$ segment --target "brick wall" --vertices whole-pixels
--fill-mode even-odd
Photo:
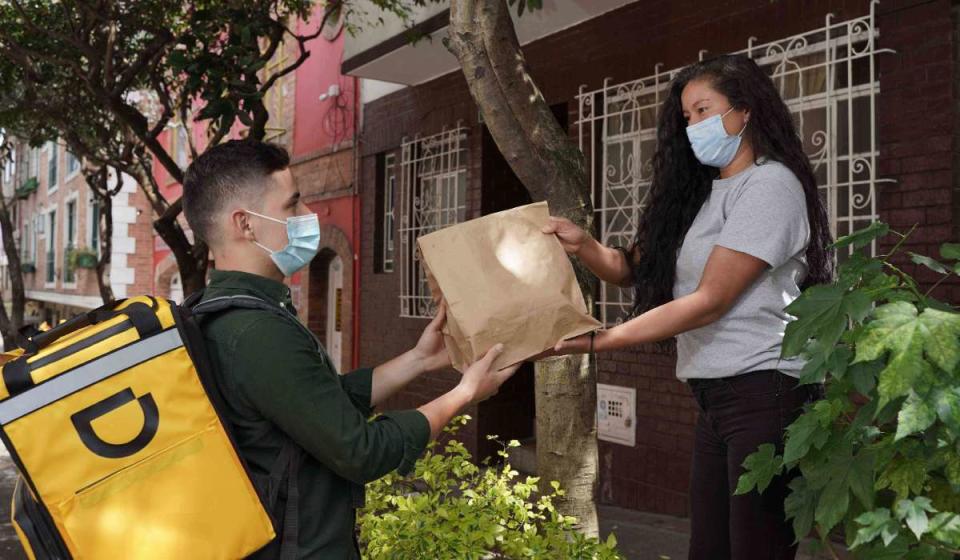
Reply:
[[[898,54],[879,54],[878,135],[880,139],[880,176],[898,180],[878,188],[881,219],[902,230],[919,223],[910,249],[934,255],[937,244],[957,236],[957,210],[953,178],[960,170],[952,163],[960,149],[953,139],[955,112],[955,29],[949,1],[887,1],[877,7],[881,47],[896,49]],[[566,103],[573,113],[579,86],[600,87],[606,77],[616,83],[651,75],[657,62],[670,69],[695,61],[701,48],[716,53],[743,49],[752,35],[759,44],[822,27],[828,12],[837,22],[869,13],[868,1],[818,0],[694,2],[694,0],[635,3],[525,47],[534,78],[550,104]],[[478,214],[481,178],[475,166],[479,139],[476,110],[460,74],[453,73],[417,87],[405,89],[365,106],[361,173],[362,223],[360,349],[362,363],[375,363],[412,346],[426,321],[399,318],[399,273],[373,274],[375,154],[398,148],[404,136],[429,135],[462,120],[471,130],[470,216]],[[687,512],[687,491],[695,409],[687,387],[675,379],[673,351],[641,348],[600,357],[600,382],[637,388],[637,446],[631,447],[600,442],[601,499],[605,502],[638,509],[683,515]],[[451,387],[457,378],[452,372],[421,378],[391,404],[415,406]],[[960,284],[941,285],[938,295],[960,302]],[[921,270],[917,276],[928,282],[934,279]]]

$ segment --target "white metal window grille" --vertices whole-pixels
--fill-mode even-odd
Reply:
[[[827,14],[823,28],[760,45],[753,36],[748,40],[746,49],[737,52],[749,56],[769,72],[795,119],[829,215],[832,235],[836,238],[866,226],[877,217],[876,185],[893,180],[877,178],[876,98],[880,90],[874,55],[891,50],[876,47],[875,0],[867,16],[834,23],[832,14]],[[631,245],[652,179],[652,158],[656,145],[656,124],[659,107],[668,94],[669,82],[682,69],[662,70],[658,63],[651,76],[616,85],[605,80],[603,88],[589,92],[582,85],[579,95],[579,145],[593,170],[591,184],[603,244],[615,246]],[[598,304],[601,321],[609,325],[624,321],[631,309],[632,292],[604,284]],[[875,244],[868,249],[875,255]],[[699,52],[702,60],[706,51]]]
[[[460,127],[427,137],[404,141],[401,146],[400,171],[401,204],[400,215],[401,317],[423,318],[433,316],[434,308],[416,242],[417,237],[463,221],[466,216],[467,162],[466,128]]]
[[[395,154],[386,154],[384,161],[383,209],[383,237],[382,241],[383,249],[382,259],[384,272],[393,272],[394,266],[395,242],[394,238],[396,214],[395,209],[395,197],[397,176],[395,162]]]

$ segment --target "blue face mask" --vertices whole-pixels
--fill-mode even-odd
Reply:
[[[692,148],[697,159],[704,165],[720,168],[726,167],[735,157],[741,142],[742,135],[746,128],[746,123],[738,135],[728,135],[723,125],[722,118],[731,112],[732,108],[722,115],[715,115],[685,129]]]
[[[286,224],[288,243],[282,250],[274,251],[253,240],[255,244],[270,254],[271,259],[284,276],[289,277],[305,266],[316,256],[320,239],[320,228],[317,214],[312,214],[290,217],[285,220],[281,220],[254,212],[245,210],[250,214],[282,224]]]

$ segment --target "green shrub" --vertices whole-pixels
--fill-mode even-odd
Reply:
[[[960,312],[922,292],[916,281],[889,261],[909,235],[898,234],[899,242],[887,256],[867,258],[860,249],[890,233],[886,224],[877,223],[837,242],[839,248],[851,246],[858,251],[840,267],[836,283],[809,288],[786,310],[797,319],[789,324],[784,339],[784,356],[803,355],[808,361],[801,375],[801,383],[825,382],[826,398],[811,405],[787,430],[783,455],[767,444],[746,459],[737,493],[765,489],[773,476],[787,469],[799,470],[785,504],[797,535],[805,536],[815,530],[827,547],[830,531],[841,532],[856,559],[951,559],[960,549],[960,339]],[[940,282],[960,272],[960,244],[947,244],[939,250],[945,264],[925,256],[910,254],[911,261],[941,274]]]
[[[410,475],[403,477],[393,473],[367,485],[366,504],[359,517],[361,547],[367,560],[412,559],[548,558],[552,560],[577,559],[619,559],[613,534],[604,542],[586,537],[574,529],[575,520],[556,511],[553,500],[564,493],[556,482],[552,483],[553,491],[545,496],[538,493],[538,478],[518,479],[518,473],[505,462],[497,467],[485,460],[482,465],[475,465],[465,447],[457,440],[450,440],[438,451],[438,442],[432,442]],[[467,415],[454,419],[444,432],[453,434],[470,419]],[[506,448],[520,445],[512,440],[498,454],[506,459]]]

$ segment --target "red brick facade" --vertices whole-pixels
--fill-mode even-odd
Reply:
[[[876,6],[880,48],[897,50],[876,55],[880,78],[877,117],[880,158],[879,176],[897,181],[878,185],[880,219],[903,232],[918,223],[908,249],[936,256],[938,244],[957,237],[960,214],[954,180],[958,172],[955,137],[958,47],[956,15],[949,1],[885,1]],[[535,79],[551,106],[566,105],[571,124],[576,122],[578,86],[599,87],[607,77],[617,84],[651,74],[657,62],[671,69],[695,61],[701,48],[716,53],[743,49],[751,35],[761,44],[821,27],[830,12],[836,22],[869,14],[869,1],[737,1],[716,3],[663,1],[637,2],[531,44],[524,49]],[[469,128],[469,161],[468,218],[480,215],[484,180],[481,163],[482,126],[461,74],[456,72],[377,100],[365,106],[361,169],[362,245],[361,249],[360,363],[376,364],[414,345],[425,320],[399,318],[400,273],[374,273],[374,262],[377,154],[398,150],[404,137],[429,135],[460,124]],[[683,515],[687,513],[687,493],[695,408],[687,387],[675,379],[673,353],[644,348],[600,357],[600,382],[637,388],[637,444],[633,447],[600,442],[601,500],[629,508]],[[414,407],[450,388],[459,377],[452,372],[421,378],[390,404]],[[475,450],[486,429],[483,404],[466,438]],[[960,302],[960,283],[943,284],[936,293],[952,302]],[[915,271],[924,283],[935,279],[924,271]],[[511,396],[516,405],[531,397]],[[516,383],[530,385],[529,379],[520,376]],[[495,399],[487,406],[492,410],[499,408]]]

